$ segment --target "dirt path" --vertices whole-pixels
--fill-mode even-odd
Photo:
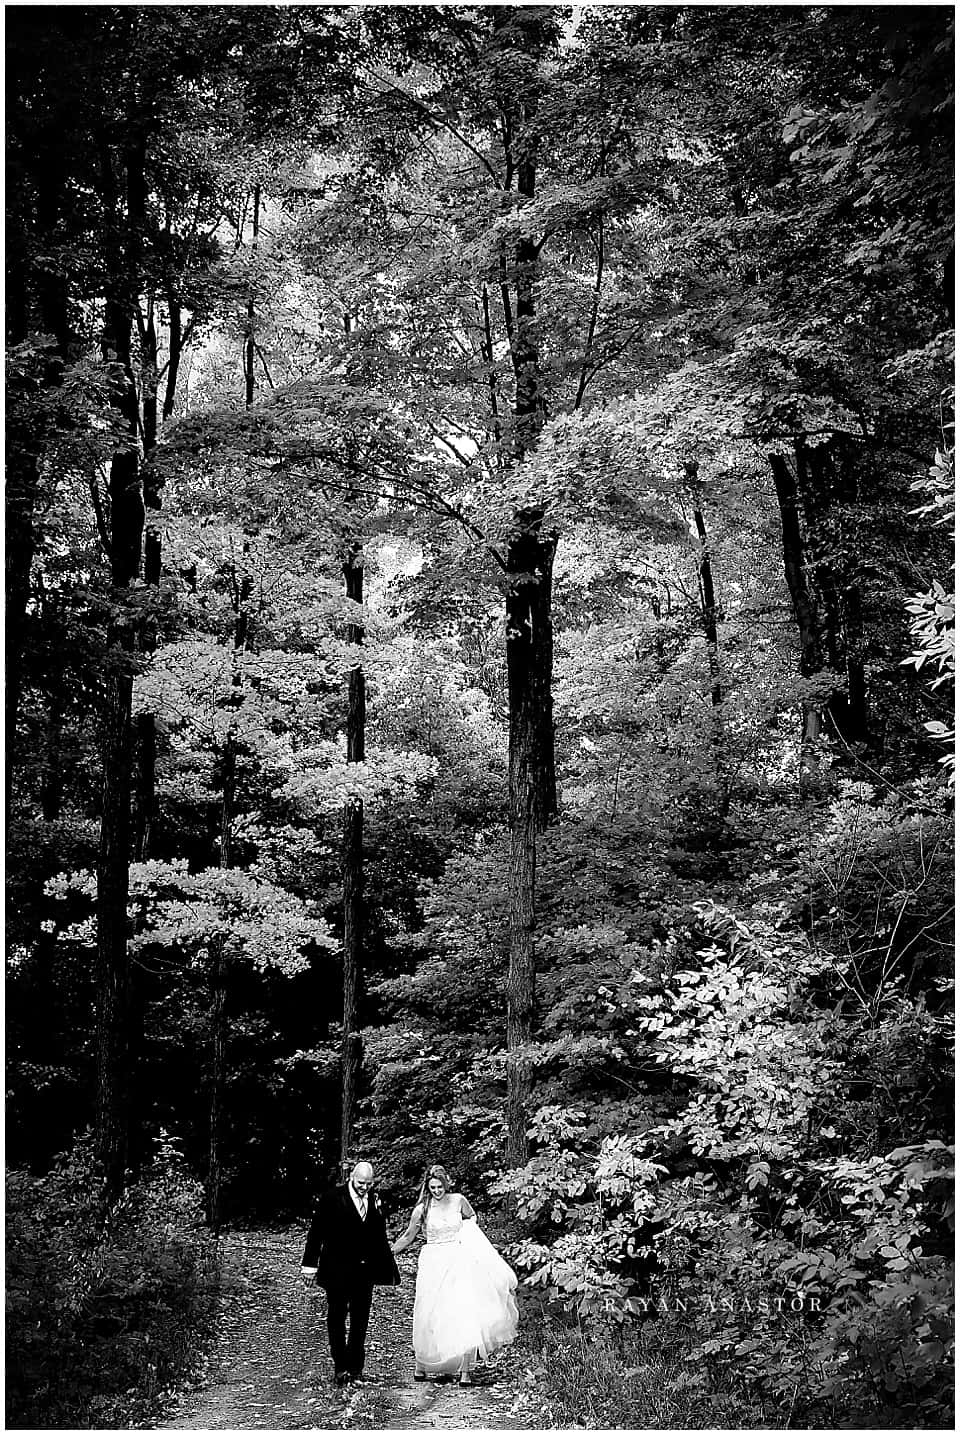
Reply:
[[[164,1423],[152,1428],[177,1430],[410,1429],[474,1429],[505,1430],[538,1427],[537,1418],[525,1418],[522,1358],[514,1348],[499,1353],[493,1365],[478,1370],[474,1386],[464,1389],[444,1381],[414,1383],[410,1336],[416,1259],[409,1253],[400,1260],[403,1281],[399,1291],[379,1287],[374,1295],[364,1382],[348,1387],[335,1387],[325,1328],[325,1298],[321,1292],[304,1288],[298,1272],[306,1231],[232,1233],[223,1237],[223,1297],[217,1337],[209,1356],[190,1387],[181,1392]]]

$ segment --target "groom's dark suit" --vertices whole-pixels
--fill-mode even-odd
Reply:
[[[328,1331],[336,1374],[356,1376],[362,1373],[365,1353],[365,1341],[374,1284],[397,1285],[401,1280],[391,1249],[384,1218],[376,1195],[370,1190],[366,1203],[366,1215],[363,1219],[352,1198],[348,1184],[337,1187],[320,1201],[310,1228],[302,1262],[304,1267],[317,1267],[316,1282],[326,1289],[328,1301]]]

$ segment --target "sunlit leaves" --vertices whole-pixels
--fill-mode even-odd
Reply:
[[[216,867],[190,873],[186,861],[179,859],[131,864],[129,913],[134,923],[133,949],[147,958],[158,949],[184,964],[203,964],[215,943],[229,959],[243,959],[259,969],[275,968],[291,976],[308,968],[308,948],[334,948],[335,944],[327,922],[312,914],[303,902],[269,882],[240,869]],[[74,893],[93,898],[97,888],[94,874],[64,874],[48,882],[48,894],[57,900]],[[89,921],[67,926],[60,935],[63,942],[88,939]]]

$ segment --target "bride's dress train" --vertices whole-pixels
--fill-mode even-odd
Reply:
[[[426,1219],[426,1241],[419,1255],[413,1322],[413,1341],[416,1364],[429,1374],[451,1374],[472,1369],[475,1364],[515,1338],[519,1319],[515,1296],[517,1277],[479,1228],[475,1219],[463,1220],[458,1200],[447,1211],[431,1203]]]

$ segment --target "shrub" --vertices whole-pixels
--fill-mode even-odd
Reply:
[[[711,945],[696,953],[699,964],[657,985],[641,972],[615,995],[639,1039],[664,1067],[690,1082],[687,1103],[668,1122],[600,1140],[581,1110],[545,1107],[531,1121],[534,1153],[524,1169],[503,1174],[493,1188],[512,1197],[529,1234],[511,1252],[531,1283],[603,1342],[641,1315],[657,1315],[659,1334],[688,1349],[692,1373],[716,1396],[734,1381],[787,1422],[815,1420],[833,1427],[904,1422],[934,1428],[951,1423],[952,1148],[936,1136],[876,1149],[877,1129],[859,1130],[849,1089],[882,1068],[880,1054],[913,1047],[916,1089],[923,1089],[934,1044],[917,1038],[937,1026],[890,981],[886,998],[867,1011],[849,999],[843,962],[809,943],[783,905],[763,904],[740,918],[724,907],[701,902],[697,915]]]
[[[903,1423],[937,1429],[952,1422],[952,1272],[949,1204],[953,1152],[940,1141],[931,1141],[860,1161],[839,1157],[775,1168],[761,1197],[745,1189],[738,1200],[713,1188],[711,1202],[681,1209],[677,1188],[665,1195],[680,1221],[697,1215],[697,1267],[677,1271],[669,1306],[682,1310],[686,1330],[697,1337],[696,1358],[714,1381],[739,1377],[753,1393],[789,1416],[815,1419],[832,1428]]]
[[[149,1418],[164,1387],[191,1362],[199,1335],[212,1313],[217,1287],[216,1247],[202,1225],[202,1190],[187,1174],[171,1142],[161,1141],[153,1164],[104,1218],[96,1208],[95,1164],[86,1137],[44,1177],[13,1170],[7,1176],[7,1424],[19,1428],[114,1428]]]
[[[559,1428],[624,1429],[696,1429],[756,1427],[771,1423],[763,1405],[744,1403],[742,1388],[735,1379],[720,1383],[710,1380],[706,1370],[683,1358],[690,1353],[690,1337],[676,1327],[665,1340],[663,1327],[623,1326],[614,1329],[569,1323],[548,1316],[537,1330],[537,1345],[528,1352],[537,1388],[534,1397],[544,1424]]]

